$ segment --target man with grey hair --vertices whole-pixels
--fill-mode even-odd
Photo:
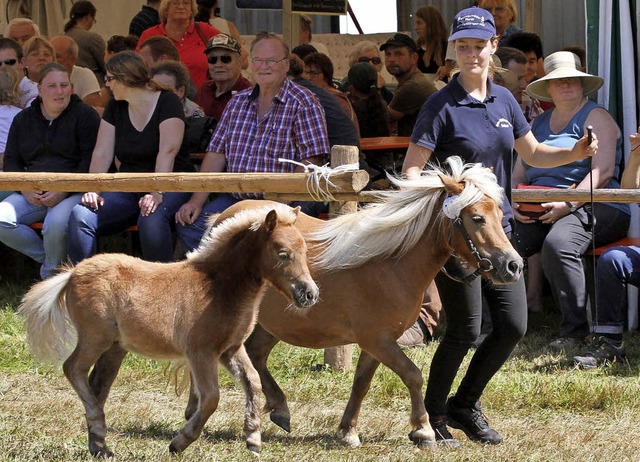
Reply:
[[[22,47],[27,40],[35,36],[40,36],[40,31],[38,26],[35,22],[28,18],[14,18],[6,25],[4,36],[15,40]]]
[[[50,42],[55,51],[57,62],[67,69],[75,92],[85,103],[95,107],[103,107],[103,103],[100,94],[100,86],[94,73],[89,69],[76,65],[78,57],[79,49],[77,43],[71,38],[65,35],[59,35],[52,38]]]

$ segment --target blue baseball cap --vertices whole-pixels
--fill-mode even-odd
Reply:
[[[488,40],[496,35],[496,29],[494,19],[491,13],[484,9],[477,7],[472,7],[460,11],[456,15],[453,22],[453,27],[452,34],[448,40],[452,41],[463,38],[470,38]]]

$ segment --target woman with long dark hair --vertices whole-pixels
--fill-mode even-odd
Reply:
[[[79,48],[77,66],[85,67],[93,71],[99,83],[103,85],[105,73],[105,66],[104,57],[106,46],[104,39],[98,34],[90,31],[96,21],[97,9],[90,1],[84,0],[75,2],[70,11],[70,18],[64,27],[64,33],[75,40]]]

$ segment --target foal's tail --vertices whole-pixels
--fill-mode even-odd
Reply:
[[[25,327],[30,348],[34,356],[56,363],[60,363],[70,356],[77,343],[75,327],[71,323],[65,300],[65,290],[72,270],[70,268],[34,285],[24,296],[18,311],[25,319]]]

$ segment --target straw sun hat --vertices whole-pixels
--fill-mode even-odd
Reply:
[[[544,60],[544,64],[545,76],[529,84],[526,89],[527,93],[541,101],[553,102],[547,90],[547,81],[554,79],[573,78],[577,77],[582,79],[583,94],[587,96],[600,88],[604,82],[602,78],[582,72],[578,69],[580,66],[579,58],[571,52],[565,51],[560,51],[549,55]]]

